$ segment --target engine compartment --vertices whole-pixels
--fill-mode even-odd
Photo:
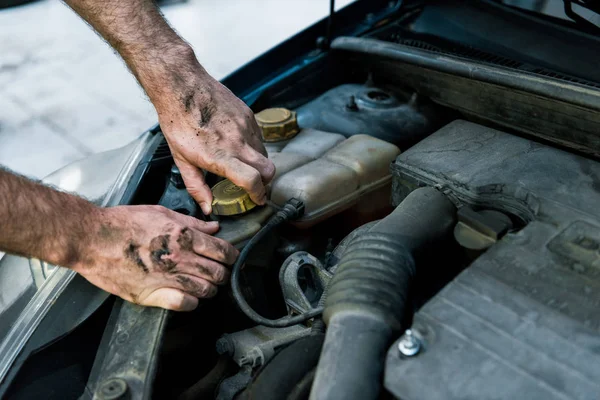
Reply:
[[[220,217],[223,228],[219,234],[242,247],[289,198],[299,198],[307,204],[306,217],[284,226],[260,245],[241,278],[245,298],[258,313],[269,318],[300,314],[325,306],[324,322],[318,318],[282,329],[234,323],[213,340],[220,365],[227,362],[230,368],[212,388],[214,398],[255,399],[308,398],[312,387],[312,398],[486,398],[507,397],[544,398],[584,398],[597,390],[600,315],[596,310],[600,302],[598,273],[600,173],[599,162],[514,133],[509,133],[452,116],[451,110],[426,101],[426,113],[421,114],[414,97],[369,83],[339,86],[296,109],[299,134],[285,140],[264,143],[278,170],[270,190],[271,208],[256,209],[240,216]],[[327,295],[350,251],[361,263],[357,270],[341,274],[357,274],[386,253],[386,247],[356,250],[362,243],[370,243],[383,220],[397,227],[388,232],[420,243],[411,254],[410,290],[384,286],[395,274],[374,270],[343,289],[354,293],[342,313],[387,315],[382,326],[361,322],[342,329],[331,318],[336,301]],[[392,223],[391,218],[419,188],[432,188],[452,206],[450,227],[434,239],[417,239],[419,230],[438,229],[443,225],[435,208],[428,212],[425,196],[403,218]],[[368,305],[388,302],[368,290],[394,295],[409,290],[402,311],[391,324],[389,314]],[[375,357],[365,350],[378,347],[363,333],[356,333],[362,339],[342,339],[347,332],[367,326],[367,332],[390,330],[391,339],[381,339],[387,354]],[[403,97],[406,103],[391,101],[385,112],[394,117],[383,121],[379,107],[355,101],[367,92],[384,101]],[[405,137],[403,127],[414,128],[414,121],[423,119],[439,116]],[[365,133],[353,119],[371,121],[376,137]],[[230,302],[226,312],[239,322],[248,320]],[[375,289],[355,289],[375,279],[383,279]],[[413,113],[406,124],[397,118],[410,107]],[[332,132],[332,120],[353,128]],[[324,103],[343,105],[334,116]],[[181,398],[198,398],[190,387]],[[375,181],[384,182],[372,189],[367,185]],[[349,372],[345,365],[359,366]],[[558,385],[554,378],[565,374]],[[375,386],[365,393],[364,386]],[[346,360],[341,354],[354,355]]]
[[[87,387],[90,394],[102,389],[101,383],[115,376],[128,382],[130,392],[160,398],[199,399],[397,399],[596,398],[600,390],[600,234],[599,93],[591,70],[579,81],[572,78],[574,66],[563,75],[552,75],[552,62],[542,58],[541,50],[522,63],[517,52],[498,44],[483,51],[470,47],[483,41],[465,22],[447,38],[470,43],[461,46],[440,38],[448,11],[474,21],[487,5],[432,1],[421,14],[409,9],[403,17],[369,33],[368,38],[338,37],[320,62],[313,53],[301,61],[312,66],[300,69],[247,97],[257,117],[266,110],[278,109],[286,121],[269,125],[264,144],[278,171],[269,188],[269,205],[262,207],[239,205],[239,212],[209,216],[221,223],[217,235],[243,250],[292,198],[304,202],[303,216],[277,226],[253,246],[238,277],[241,295],[256,314],[271,320],[323,311],[301,323],[277,328],[254,323],[228,287],[191,313],[184,314],[137,308],[117,302],[108,322]],[[131,196],[133,204],[159,204],[185,214],[205,218],[188,194],[158,129],[155,147],[141,168]],[[207,173],[206,181],[212,188],[223,180]],[[509,16],[509,23],[526,30]]]
[[[393,175],[390,166],[401,153],[400,148],[407,148],[425,138],[448,120],[449,111],[418,96],[368,83],[337,86],[297,109],[276,108],[265,111],[286,116],[278,128],[295,131],[289,136],[279,131],[283,139],[269,141],[269,133],[264,131],[266,148],[278,171],[268,190],[269,204],[264,207],[256,207],[234,215],[211,215],[211,219],[219,220],[221,228],[216,235],[243,249],[290,198],[301,200],[305,205],[304,216],[279,227],[261,240],[251,252],[240,275],[241,292],[254,311],[267,318],[301,315],[324,305],[325,293],[349,244],[366,233],[394,210],[391,200]],[[206,376],[182,392],[183,379],[171,376],[169,358],[175,360],[190,352],[190,344],[178,343],[179,355],[175,349],[163,355],[154,387],[162,397],[199,398],[198,386],[203,386],[203,395],[219,398],[286,398],[294,390],[305,391],[310,388],[325,336],[324,323],[317,317],[302,324],[279,328],[256,325],[242,313],[231,294],[220,293],[217,298],[204,306],[228,317],[226,322],[220,321],[201,347]],[[414,283],[418,293],[410,299],[411,309],[424,303],[464,266],[466,259],[454,243],[443,241],[439,245],[445,254],[430,254],[423,262],[440,263],[449,253],[457,256],[447,269],[434,279],[416,278]],[[188,215],[204,218],[181,184],[177,170],[172,167],[167,186],[158,203]],[[189,317],[174,315],[187,330],[200,329],[197,322],[190,325]],[[332,132],[329,121],[342,121],[347,128]],[[324,102],[343,106],[340,112],[334,107],[326,107],[328,114],[322,112]],[[210,396],[204,392],[206,382],[213,378]],[[213,187],[222,180],[213,176],[206,176]],[[217,381],[212,375],[215,368],[223,373]],[[294,388],[301,379],[305,380],[303,388]],[[290,128],[288,115],[297,118]],[[374,135],[369,134],[368,124],[373,128]],[[271,122],[266,128],[273,130],[275,125]],[[304,354],[307,345],[313,353]],[[261,111],[257,111],[257,120],[261,121]],[[299,364],[296,359],[309,357]],[[182,382],[179,388],[173,384],[178,381]]]

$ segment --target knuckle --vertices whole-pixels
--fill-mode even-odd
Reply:
[[[249,173],[249,179],[248,179],[251,188],[255,189],[262,183],[262,179],[260,174],[258,171],[254,170],[253,171]]]
[[[213,271],[213,278],[216,282],[217,283],[225,283],[227,279],[227,273],[224,267],[220,266]]]
[[[211,291],[212,291],[211,288],[210,284],[206,283],[201,283],[203,284],[198,284],[197,291],[197,296],[203,298],[210,297]]]
[[[236,261],[238,257],[239,253],[239,251],[232,246],[229,246],[229,248],[226,254],[226,258],[227,262],[229,265],[233,265]]]
[[[218,162],[226,158],[227,156],[227,150],[226,150],[223,148],[215,148],[212,155],[212,159]]]
[[[265,178],[269,181],[272,179],[276,172],[276,168],[274,164],[271,160],[267,159],[267,160],[266,164],[264,168]]]
[[[167,214],[170,210],[165,207],[161,205],[152,205],[147,207],[156,212],[163,214]]]
[[[193,247],[195,252],[201,255],[205,255],[208,251],[208,247],[205,239],[196,239],[194,242]]]
[[[194,185],[187,187],[187,189],[188,193],[194,198],[200,197],[201,196],[205,193],[205,189],[203,187]]]
[[[215,251],[220,257],[221,258],[225,260],[228,260],[230,252],[231,252],[231,245],[225,241],[221,239],[215,238],[214,242],[213,243],[213,247]]]

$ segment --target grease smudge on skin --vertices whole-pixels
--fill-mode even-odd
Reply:
[[[148,273],[149,271],[147,267],[141,258],[139,252],[139,245],[130,240],[124,251],[125,255],[125,258],[131,261],[140,268],[143,272]]]
[[[163,258],[163,256],[167,256],[171,254],[169,246],[170,235],[166,234],[153,238],[150,243],[150,257],[153,264],[155,266],[160,270],[166,273],[172,273],[176,272],[177,263],[172,260],[167,258]]]

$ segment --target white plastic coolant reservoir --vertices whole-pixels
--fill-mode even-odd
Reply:
[[[276,167],[276,174],[270,186],[270,201],[280,206],[292,197],[301,200],[305,203],[305,216],[294,223],[299,226],[307,227],[354,206],[360,199],[372,194],[380,197],[391,185],[390,165],[400,153],[399,148],[390,143],[365,134],[355,135],[349,138],[340,134],[311,129],[302,129],[298,126],[295,111],[280,108],[265,109],[256,115],[257,121],[262,130],[263,138],[268,153]],[[382,203],[389,204],[387,195]]]
[[[271,185],[270,200],[277,205],[282,205],[290,198],[301,199],[305,204],[305,216],[295,223],[306,228],[322,220],[340,212],[356,204],[360,198],[391,184],[390,164],[401,152],[395,145],[367,135],[356,135],[347,139],[337,134],[307,129],[307,135],[303,130],[278,152],[269,152],[278,172]]]

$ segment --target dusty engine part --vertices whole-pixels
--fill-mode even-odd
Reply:
[[[267,222],[249,241],[240,253],[232,268],[231,276],[230,280],[233,297],[239,309],[252,321],[258,325],[262,325],[275,328],[287,327],[306,322],[322,313],[322,308],[318,307],[310,310],[300,315],[291,316],[289,315],[276,319],[265,318],[257,312],[248,303],[245,298],[240,283],[240,272],[249,254],[257,244],[279,226],[289,221],[292,221],[302,216],[304,212],[304,202],[291,198]]]
[[[468,117],[540,137],[579,152],[583,152],[600,159],[600,139],[597,133],[600,122],[600,93],[596,90],[590,90],[576,79],[545,70],[537,76],[526,72],[526,68],[507,70],[504,65],[494,65],[445,52],[439,53],[394,43],[388,43],[369,38],[339,37],[332,42],[332,49],[367,60],[371,71],[387,81],[411,87],[441,105],[458,110]],[[543,79],[548,76],[560,76],[559,79]]]
[[[392,213],[349,244],[327,289],[323,318],[327,326],[326,337],[311,392],[311,400],[359,399],[363,400],[376,399],[379,394],[386,350],[397,332],[406,327],[406,312],[410,310],[409,294],[417,267],[425,254],[431,251],[450,237],[455,223],[456,208],[444,194],[432,188],[420,188],[409,195]]]
[[[345,84],[330,90],[314,100],[298,108],[298,123],[301,127],[341,133],[347,137],[365,133],[394,144],[404,149],[430,134],[440,127],[445,121],[439,106],[420,98],[417,94],[399,93],[393,93],[386,89],[367,85],[351,84]]]
[[[216,349],[219,354],[228,354],[240,367],[245,366],[249,366],[253,368],[263,365],[272,357],[279,348],[300,338],[305,336],[310,333],[310,329],[302,325],[295,325],[290,327],[280,328],[271,328],[263,326],[258,326],[238,332],[223,335],[216,343]]]
[[[228,355],[221,355],[210,371],[193,385],[181,393],[177,398],[177,400],[192,400],[208,398],[212,398],[225,377],[228,377],[236,371],[237,367],[230,359]]]
[[[314,374],[314,370],[317,364],[322,347],[324,338],[323,333],[316,333],[301,338],[281,350],[257,374],[253,381],[244,392],[239,395],[239,400],[278,400],[282,399],[295,400],[306,399]]]
[[[219,385],[219,389],[215,400],[234,400],[238,394],[244,390],[251,381],[252,377],[252,368],[249,366],[243,366],[238,373],[226,379]]]
[[[495,210],[484,210],[476,211],[468,206],[462,206],[458,212],[458,222],[455,228],[454,233],[455,238],[460,245],[470,250],[484,250],[490,247],[494,244],[512,228],[512,221],[507,215]]]
[[[262,132],[263,142],[278,142],[290,139],[298,133],[299,129],[296,117],[296,112],[283,108],[270,108],[261,111],[254,116]]]
[[[456,201],[476,207],[499,210],[529,223],[519,230],[507,233],[434,297],[415,315],[412,330],[423,339],[423,351],[407,360],[398,357],[397,342],[388,350],[384,386],[397,398],[455,399],[476,398],[579,399],[596,398],[600,390],[600,315],[598,311],[600,304],[600,164],[592,160],[529,140],[465,121],[455,121],[399,156],[394,165],[394,201],[399,202],[414,188],[424,184],[438,186]]]
[[[175,164],[173,164],[167,186],[158,204],[175,211],[187,215],[195,216],[199,215],[199,208],[197,204],[189,194],[186,188],[179,170]]]
[[[323,135],[311,130],[303,131],[292,140],[279,152],[270,155],[278,172],[271,186],[270,198],[273,203],[281,205],[289,198],[297,198],[305,203],[305,215],[293,223],[297,226],[306,228],[355,205],[360,199],[372,194],[383,193],[378,190],[389,186],[391,181],[389,165],[401,151],[395,145],[368,135],[357,135],[345,140],[339,135],[322,132]],[[374,199],[370,200],[385,207],[389,199],[385,195],[379,203]]]
[[[253,209],[252,212],[243,215],[235,216],[228,216],[219,218],[219,223],[220,229],[214,236],[221,238],[235,245],[240,245],[255,235],[273,214],[275,210],[268,206]]]
[[[298,252],[293,254],[285,260],[280,270],[279,277],[279,281],[288,310],[289,314],[302,314],[316,307],[326,287],[332,276],[332,274],[326,270],[318,259],[306,252]]]
[[[265,143],[265,146],[271,158],[274,158],[281,163],[280,169],[284,167],[282,171],[277,171],[276,177],[281,175],[300,165],[305,164],[320,157],[336,145],[345,140],[345,137],[341,134],[323,131],[309,128],[304,128],[293,139],[281,142],[273,143]]]
[[[342,240],[335,248],[331,253],[328,258],[325,266],[333,275],[337,269],[339,262],[347,247],[355,238],[367,232],[371,228],[379,221],[377,220],[365,224],[355,229]]]

